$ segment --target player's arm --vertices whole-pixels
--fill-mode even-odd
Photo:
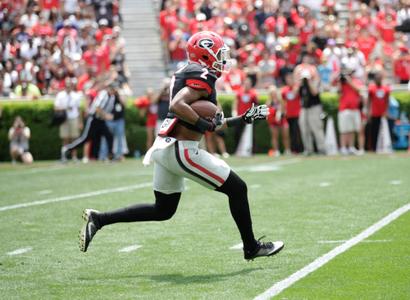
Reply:
[[[175,114],[181,119],[186,122],[196,126],[203,132],[207,131],[211,131],[215,130],[215,124],[201,117],[192,109],[190,105],[194,102],[200,99],[206,98],[208,95],[206,90],[199,90],[191,88],[187,86],[179,91],[172,100],[170,104],[170,111]]]
[[[250,108],[243,114],[239,116],[227,118],[224,118],[223,124],[222,125],[217,127],[218,131],[220,129],[224,129],[228,127],[233,127],[238,125],[242,123],[245,124],[250,124],[254,122],[255,120],[259,120],[266,119],[268,114],[268,109],[267,105],[263,104],[263,105],[256,106],[253,104],[251,108]]]

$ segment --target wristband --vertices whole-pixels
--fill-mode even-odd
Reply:
[[[213,125],[212,123],[201,117],[196,121],[195,125],[200,131],[201,133],[205,133],[205,131],[212,131]]]

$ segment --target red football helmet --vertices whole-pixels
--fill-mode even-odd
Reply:
[[[215,70],[218,76],[218,78],[225,69],[226,71],[226,66],[229,60],[229,47],[225,45],[223,39],[217,34],[213,32],[207,31],[202,31],[192,35],[187,44],[187,54],[189,62],[195,62],[200,64],[206,67],[211,70]]]

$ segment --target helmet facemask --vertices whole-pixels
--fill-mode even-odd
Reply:
[[[212,67],[219,72],[228,72],[230,69],[231,65],[230,50],[228,46],[225,45],[219,49],[215,57],[216,57],[216,61],[212,63]]]
[[[215,52],[209,47],[204,47],[212,56],[215,60],[212,64],[212,68],[216,71],[221,73],[224,72],[228,72],[231,66],[231,62],[230,53],[229,55],[230,50],[228,46],[224,45],[218,50],[218,51],[215,55]],[[205,64],[204,62],[201,63]]]

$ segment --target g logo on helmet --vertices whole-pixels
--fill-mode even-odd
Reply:
[[[210,39],[206,38],[205,39],[201,39],[198,43],[199,47],[206,49],[212,48],[214,46],[214,42]]]

